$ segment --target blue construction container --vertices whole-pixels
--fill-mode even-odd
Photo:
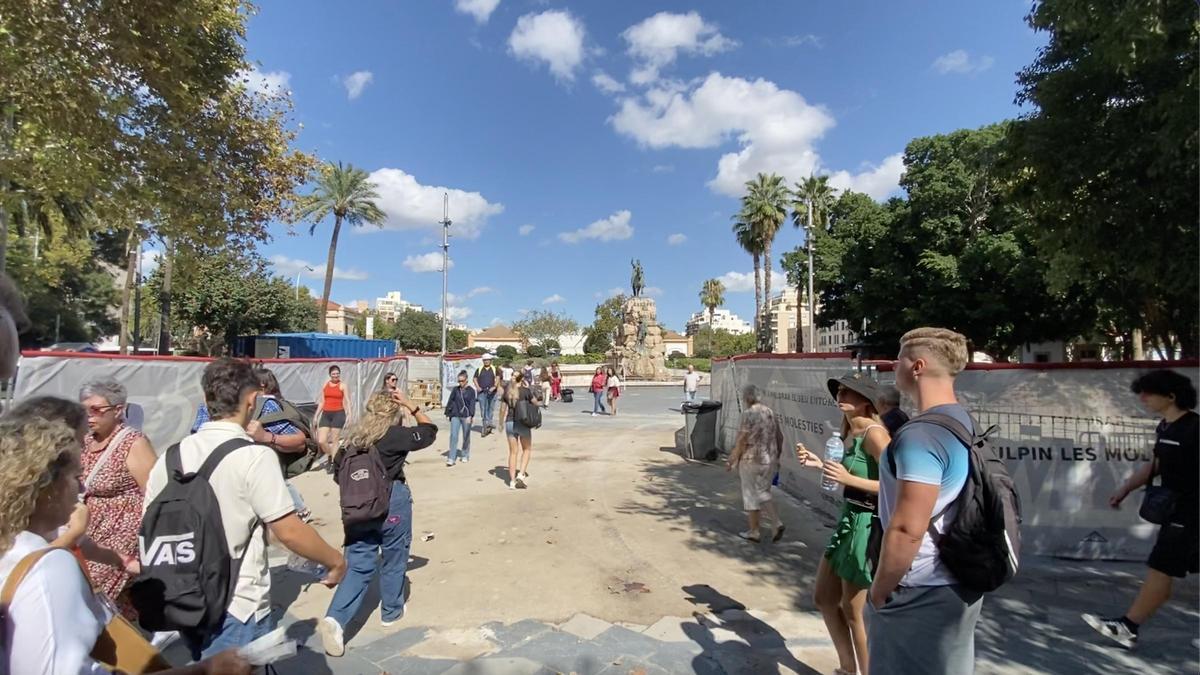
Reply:
[[[260,358],[313,358],[360,359],[390,357],[395,355],[395,342],[388,340],[369,340],[351,336],[316,333],[291,333],[239,337],[236,346],[237,356]]]

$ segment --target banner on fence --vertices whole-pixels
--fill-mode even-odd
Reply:
[[[15,400],[42,395],[52,395],[76,400],[81,386],[90,381],[109,378],[123,385],[127,391],[129,421],[146,433],[155,449],[160,452],[189,433],[203,399],[201,376],[210,359],[179,357],[117,357],[101,355],[73,355],[29,353],[21,357],[15,384]],[[369,395],[382,388],[385,375],[390,372],[397,375],[401,386],[407,386],[407,364],[403,358],[360,360],[264,360],[258,363],[272,371],[279,383],[284,398],[300,406],[314,403],[328,377],[328,367],[338,365],[349,391],[351,410],[359,411]]]
[[[1165,365],[1143,363],[1012,367],[973,367],[960,375],[955,386],[960,400],[970,409],[982,430],[995,425],[995,443],[1016,483],[1022,501],[1024,550],[1033,554],[1088,559],[1143,560],[1149,552],[1157,529],[1136,516],[1141,492],[1130,495],[1119,511],[1108,507],[1109,496],[1126,477],[1150,459],[1156,420],[1149,418],[1128,386],[1138,375]],[[722,362],[713,369],[713,395],[725,404],[719,423],[724,449],[732,448],[738,424],[737,390],[748,382],[766,391],[766,402],[779,414],[790,447],[799,440],[818,453],[831,432],[840,424],[840,415],[825,387],[825,379],[842,374],[852,366],[849,360],[785,359],[766,357],[749,357]],[[820,490],[817,475],[799,467],[789,449],[784,458],[781,481],[785,489],[807,501],[822,517],[833,518],[839,505],[837,498]],[[1171,367],[1199,383],[1200,371],[1191,363]],[[887,364],[881,364],[880,381],[887,384],[895,380]],[[903,407],[912,412],[911,401]]]
[[[473,386],[474,376],[478,369],[482,367],[482,357],[448,359],[443,362],[441,379],[442,383],[441,403],[444,408],[448,402],[451,390],[457,386],[457,376],[461,372],[466,370],[469,386]]]

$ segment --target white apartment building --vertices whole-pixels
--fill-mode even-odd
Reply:
[[[389,291],[385,297],[376,298],[375,305],[376,312],[383,320],[394,321],[399,314],[409,310],[418,311],[424,311],[423,306],[407,302],[402,299],[402,294],[398,291]]]
[[[753,332],[753,326],[726,309],[716,309],[713,315],[712,324],[714,330],[723,330],[735,335],[749,334]],[[686,336],[692,336],[697,335],[702,328],[709,325],[709,318],[707,309],[693,314],[686,324]]]
[[[798,331],[800,325],[799,296],[797,289],[786,286],[783,291],[771,298],[768,303],[766,313],[772,352],[777,353],[788,353],[796,351]]]
[[[839,352],[846,351],[847,346],[856,343],[859,338],[858,334],[851,329],[848,321],[840,319],[834,325],[827,327],[817,327],[817,352]]]

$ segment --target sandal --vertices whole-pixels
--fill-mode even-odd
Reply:
[[[772,543],[778,542],[781,540],[786,529],[786,527],[781,523],[776,530],[772,538]]]
[[[738,532],[739,537],[747,541],[755,543],[759,543],[761,538],[755,533],[750,531]]]

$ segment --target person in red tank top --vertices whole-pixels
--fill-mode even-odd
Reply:
[[[339,443],[342,430],[347,424],[350,401],[346,385],[340,378],[340,368],[335,365],[329,368],[329,379],[322,388],[318,400],[318,406],[314,417],[312,426],[318,429],[318,443],[325,455],[331,460],[336,452]]]

